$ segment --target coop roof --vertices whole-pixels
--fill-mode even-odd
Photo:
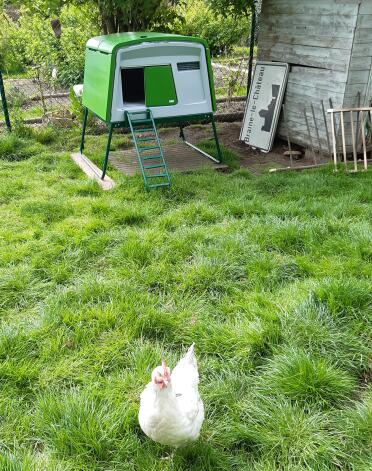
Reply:
[[[109,54],[115,52],[118,48],[138,44],[145,42],[179,41],[185,42],[194,42],[202,44],[208,50],[208,46],[206,41],[197,37],[155,32],[127,32],[125,33],[118,33],[94,37],[88,40],[87,45],[88,49],[98,50]]]

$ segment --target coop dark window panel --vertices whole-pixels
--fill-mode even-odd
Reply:
[[[123,103],[133,103],[144,104],[145,102],[144,72],[144,68],[121,68],[122,88]]]
[[[177,67],[178,71],[198,70],[200,70],[200,62],[198,61],[193,61],[191,62],[183,62],[177,63]]]

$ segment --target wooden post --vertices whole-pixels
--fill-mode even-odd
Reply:
[[[335,170],[337,173],[338,169],[337,163],[338,159],[337,153],[336,136],[335,125],[334,114],[333,109],[331,112],[331,127],[333,142],[333,148],[334,160]]]
[[[353,111],[350,111],[351,126],[352,142],[353,151],[354,167],[355,173],[358,169],[357,164],[357,153],[356,142],[354,124],[354,118]]]
[[[340,113],[341,125],[342,144],[343,150],[343,155],[345,166],[346,170],[347,168],[347,161],[346,142],[345,136],[344,117],[344,111],[341,111]]]
[[[365,115],[363,111],[361,111],[361,130],[362,140],[363,150],[364,166],[364,170],[368,170],[367,155],[366,145],[365,126]]]

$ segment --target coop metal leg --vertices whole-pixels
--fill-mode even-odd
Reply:
[[[5,92],[5,90],[1,69],[0,72],[0,93],[4,116],[5,121],[8,131],[11,132],[11,124],[9,116],[8,108],[7,103]]]
[[[82,127],[82,132],[80,148],[80,154],[82,154],[84,149],[85,139],[86,126],[87,122],[88,112],[88,108],[85,107],[84,110],[83,120]]]
[[[106,149],[105,158],[102,171],[102,175],[101,179],[103,180],[105,178],[108,162],[110,149],[113,131],[113,126],[111,123],[109,126],[109,132],[107,144]]]
[[[219,142],[216,126],[214,117],[212,114],[212,126],[217,150],[219,161],[220,163],[222,160],[222,155]]]
[[[187,141],[186,140],[183,127],[184,126],[180,125],[180,139],[181,137],[183,141]]]

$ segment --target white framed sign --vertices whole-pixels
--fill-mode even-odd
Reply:
[[[282,103],[288,77],[289,65],[284,63],[257,61],[251,87],[246,105],[240,139],[252,147],[261,149],[264,153],[271,150],[276,131]]]

